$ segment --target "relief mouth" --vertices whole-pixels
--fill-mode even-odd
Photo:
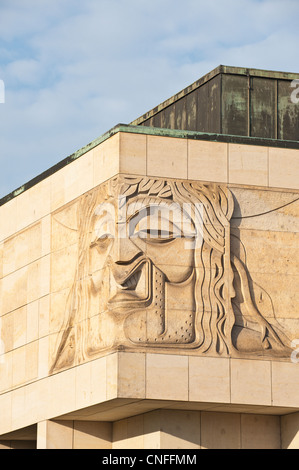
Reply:
[[[107,265],[109,269],[110,269],[116,284],[120,287],[126,285],[129,280],[133,277],[135,273],[137,273],[142,269],[142,265],[149,261],[143,256],[140,255],[140,254],[135,257],[129,262],[119,262],[121,261],[114,262],[109,256]]]
[[[120,285],[120,288],[123,290],[131,290],[129,291],[135,290],[141,277],[142,271],[142,269],[136,271],[124,282]]]
[[[133,307],[138,308],[147,306],[151,300],[151,265],[149,261],[144,258],[138,261],[130,271],[126,270],[124,276],[121,276],[121,271],[124,267],[123,265],[119,271],[113,270],[114,284],[112,287],[112,295],[107,305],[108,305],[109,310],[114,310],[119,308],[123,308],[127,309]]]

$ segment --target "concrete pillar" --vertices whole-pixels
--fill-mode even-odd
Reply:
[[[112,423],[108,422],[94,421],[74,421],[74,428],[73,449],[112,449]]]
[[[299,449],[299,412],[295,413],[292,413],[281,417],[281,449]]]
[[[160,409],[113,423],[113,449],[229,449],[280,449],[280,416],[200,411],[174,410]],[[294,428],[298,429],[294,423]]]
[[[37,449],[111,449],[112,431],[112,425],[110,422],[90,421],[63,421],[47,420],[38,423],[37,432]]]
[[[3,440],[5,441],[0,441],[0,450],[5,449],[22,449],[20,450],[29,449],[36,449],[36,442],[32,440],[15,440],[7,441]]]
[[[200,412],[194,411],[172,410],[157,410],[145,414],[118,421],[113,424],[113,449],[128,449],[133,448],[138,449],[196,449],[200,448]]]
[[[37,426],[37,449],[73,449],[73,421],[60,421],[44,420],[46,421],[39,422]]]

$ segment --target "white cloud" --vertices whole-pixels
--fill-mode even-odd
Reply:
[[[150,2],[142,0],[63,0],[0,0],[0,79],[4,80],[6,88],[6,103],[0,105],[0,130],[1,154],[0,197],[12,190],[103,133],[118,123],[131,121],[193,82],[220,64],[298,72],[297,45],[299,35],[297,25],[299,2],[295,0],[215,0],[208,2],[201,0],[154,0]]]

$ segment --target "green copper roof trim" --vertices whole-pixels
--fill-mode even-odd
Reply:
[[[86,153],[119,132],[140,134],[178,138],[209,141],[214,142],[235,143],[239,144],[286,148],[293,149],[299,149],[299,141],[292,141],[242,136],[208,133],[194,131],[170,129],[151,127],[122,124],[118,124],[107,132],[48,169],[18,188],[0,199],[0,206],[11,200],[56,172],[79,158]]]

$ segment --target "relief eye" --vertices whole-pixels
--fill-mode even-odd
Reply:
[[[159,243],[157,242],[163,243],[170,242],[176,238],[181,238],[181,233],[180,229],[176,225],[165,219],[161,219],[157,220],[153,217],[147,216],[136,222],[132,218],[130,225],[130,229],[129,233],[131,238],[135,238],[137,237],[146,241],[146,242]]]
[[[177,237],[171,232],[160,230],[148,230],[147,232],[142,234],[142,238],[144,238],[146,242],[151,243],[169,243],[179,237]]]
[[[100,235],[97,235],[95,239],[91,242],[90,246],[93,247],[98,247],[100,250],[101,248],[103,249],[107,247],[112,239],[114,238],[112,234],[108,233],[104,233]]]
[[[148,239],[152,238],[155,239],[160,239],[171,240],[175,238],[176,238],[172,232],[156,229],[148,229],[146,230],[139,230],[135,232],[134,231],[133,237],[139,236],[137,237],[141,238]]]
[[[108,233],[104,234],[103,234],[96,239],[97,243],[103,243],[113,238],[112,234]]]
[[[96,246],[100,247],[105,248],[105,246],[109,244],[110,240],[114,238],[114,225],[112,220],[106,217],[104,218],[100,218],[97,222],[94,227],[93,236],[93,240],[91,243],[91,247]]]
[[[168,207],[165,207],[160,205],[152,205],[136,212],[128,221],[129,227],[129,238],[139,238],[148,243],[164,243],[171,242],[176,239],[193,239],[196,235],[196,231],[192,219],[175,207],[176,210],[173,210]]]

